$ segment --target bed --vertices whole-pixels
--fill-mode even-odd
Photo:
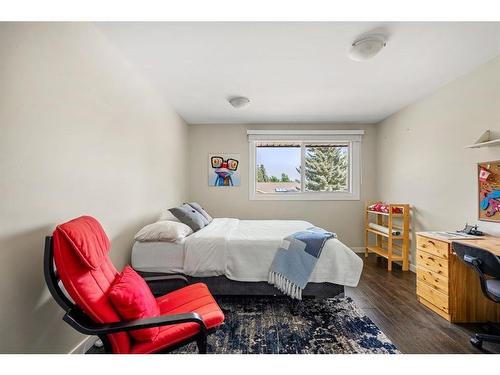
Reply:
[[[182,274],[191,282],[200,281],[206,283],[214,295],[244,294],[249,295],[277,295],[281,294],[277,289],[267,283],[269,269],[275,254],[283,238],[298,231],[312,227],[312,223],[295,220],[242,220],[231,218],[215,218],[209,225],[177,242],[135,242],[132,251],[132,267],[144,275],[149,276],[169,274]],[[357,286],[362,270],[362,260],[348,247],[335,237],[326,242],[320,257],[307,286],[303,292],[303,296],[326,297],[336,296],[344,292],[344,286]]]

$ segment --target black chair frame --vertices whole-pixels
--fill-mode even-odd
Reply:
[[[63,320],[80,333],[87,335],[97,336],[102,342],[105,353],[112,353],[111,346],[108,335],[113,333],[124,332],[145,328],[157,327],[190,322],[197,323],[200,327],[200,334],[165,349],[160,353],[168,353],[192,342],[196,342],[200,354],[205,354],[207,351],[207,336],[215,331],[207,329],[200,315],[194,312],[180,314],[164,315],[157,317],[116,322],[117,323],[96,323],[68,298],[60,286],[61,282],[54,263],[53,241],[52,236],[45,237],[44,264],[44,275],[47,286],[52,296],[58,304],[65,312]],[[167,275],[165,276],[155,276],[144,279],[148,284],[159,281],[172,280],[181,280],[186,286],[189,282],[185,277],[178,275]]]
[[[496,278],[500,278],[500,260],[493,254],[486,250],[473,246],[455,242],[453,242],[452,245],[459,258],[467,265],[473,268],[479,275],[481,289],[483,293],[487,298],[496,303],[500,303],[500,299],[496,296],[489,292],[486,281],[492,277]],[[500,335],[477,333],[469,339],[471,344],[478,348],[482,348],[483,341],[498,343],[500,343]],[[493,324],[489,324],[491,329],[495,331]]]

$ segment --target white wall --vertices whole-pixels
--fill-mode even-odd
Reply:
[[[385,200],[401,203],[408,202],[413,206],[413,226],[416,231],[431,230],[455,230],[462,227],[465,222],[477,223],[477,162],[500,160],[500,147],[473,149],[465,149],[464,146],[474,143],[484,130],[491,129],[496,137],[500,137],[500,57],[480,67],[476,70],[450,83],[432,95],[406,108],[390,117],[378,125],[377,160],[378,173],[377,184],[378,195]],[[480,228],[493,234],[500,234],[500,224],[495,223],[479,222]]]
[[[187,126],[172,110],[161,95],[130,66],[92,25],[75,23],[69,24],[4,24],[0,25],[0,294],[0,352],[68,352],[84,338],[62,321],[62,311],[49,296],[43,279],[42,262],[44,236],[51,233],[55,225],[82,214],[91,214],[100,220],[112,242],[111,257],[119,270],[129,261],[131,244],[134,233],[143,225],[152,221],[162,207],[177,204],[187,198],[186,162],[187,158]]]
[[[161,207],[171,206],[187,200],[199,201],[215,216],[249,218],[303,219],[338,233],[342,241],[352,247],[363,246],[363,205],[365,200],[379,198],[389,201],[408,202],[414,206],[414,226],[415,230],[454,229],[477,219],[476,162],[500,159],[500,147],[472,150],[462,148],[472,142],[488,127],[500,135],[500,57],[451,83],[434,94],[408,107],[377,125],[219,125],[187,126],[171,109],[163,96],[126,61],[93,25],[78,23],[40,24],[4,23],[0,25],[0,237],[0,352],[67,352],[84,339],[61,320],[62,312],[47,293],[42,274],[43,239],[59,223],[82,214],[91,214],[101,221],[112,242],[111,257],[119,270],[129,262],[132,235],[143,225],[152,221]],[[363,168],[361,201],[248,201],[248,156],[247,129],[306,129],[365,129],[362,151]],[[207,186],[207,155],[214,152],[241,153],[241,187],[221,189]],[[500,224],[480,223],[483,230],[500,235]]]
[[[363,209],[365,200],[375,198],[375,170],[376,126],[371,124],[359,125],[350,124],[344,125],[292,125],[189,125],[190,143],[190,165],[189,169],[190,193],[190,199],[199,202],[215,217],[235,217],[243,219],[297,219],[306,220],[316,225],[335,232],[343,242],[352,247],[358,247],[363,246]],[[357,201],[267,201],[249,200],[249,147],[246,133],[247,129],[365,129],[365,134],[362,141],[362,175],[361,200]],[[240,169],[241,177],[241,186],[228,188],[208,187],[208,153],[241,153]]]

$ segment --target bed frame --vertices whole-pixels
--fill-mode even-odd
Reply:
[[[213,295],[218,296],[235,296],[242,295],[265,296],[279,296],[284,295],[279,290],[266,282],[243,282],[231,280],[224,276],[204,277],[194,277],[176,274],[175,276],[184,278],[190,284],[200,282],[206,284]],[[327,282],[321,283],[313,283],[309,282],[302,292],[303,297],[325,298],[344,297],[344,286]],[[164,281],[164,279],[168,274],[156,272],[146,272],[136,271],[141,275],[150,279],[155,277],[161,277],[162,281],[152,284],[152,290],[155,295],[162,295],[178,288],[179,279],[175,279]]]

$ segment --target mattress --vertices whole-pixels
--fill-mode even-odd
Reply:
[[[312,223],[295,220],[243,220],[228,218],[216,218],[207,226],[189,236],[179,243],[155,242],[134,244],[132,255],[132,266],[139,271],[149,272],[181,273],[195,277],[225,276],[232,280],[249,282],[267,281],[269,269],[283,238],[296,232],[312,227]],[[334,238],[327,241],[309,281],[317,283],[327,282],[347,286],[357,286],[363,266],[362,260],[348,247],[338,239]]]
[[[133,268],[139,271],[150,272],[184,273],[184,241],[178,242],[140,242],[136,241],[133,246],[132,251],[131,260]]]

